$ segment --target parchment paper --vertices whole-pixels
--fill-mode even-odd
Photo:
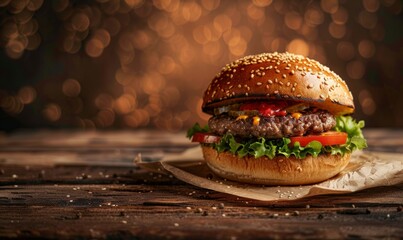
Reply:
[[[188,150],[182,154],[165,158],[161,162],[163,168],[171,173],[179,179],[190,184],[203,188],[247,198],[264,201],[285,200],[294,200],[310,196],[325,194],[333,194],[348,193],[379,186],[386,186],[398,184],[403,182],[403,155],[399,154],[372,152],[358,152],[353,154],[349,164],[340,174],[328,180],[318,184],[299,186],[267,186],[239,183],[223,179],[213,174],[209,169],[203,159],[200,147],[196,147]]]

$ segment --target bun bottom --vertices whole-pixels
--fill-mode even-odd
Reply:
[[[202,151],[207,164],[212,171],[219,176],[226,179],[235,181],[255,184],[274,185],[300,185],[316,183],[326,180],[336,175],[346,167],[350,159],[350,154],[345,154],[344,156],[338,155],[322,154],[317,157],[309,155],[304,159],[298,159],[294,157],[277,156],[272,159],[265,157],[255,158],[251,156],[240,158],[233,154],[228,152],[219,152],[211,147],[202,145]]]

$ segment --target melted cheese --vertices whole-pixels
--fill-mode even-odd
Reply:
[[[297,112],[293,113],[292,112],[292,117],[296,119],[298,119],[303,115],[301,113]]]
[[[236,120],[244,120],[248,118],[248,116],[246,115],[241,115],[237,117]]]
[[[260,121],[260,117],[256,116],[254,116],[253,119],[253,125],[255,126],[259,125]]]

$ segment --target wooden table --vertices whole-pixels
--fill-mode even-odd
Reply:
[[[57,238],[67,239],[98,238],[119,239],[124,238],[147,239],[153,238],[180,239],[215,239],[322,238],[374,238],[403,239],[403,184],[386,187],[380,187],[349,194],[320,196],[294,201],[263,202],[242,198],[195,187],[180,181],[171,175],[156,174],[140,168],[133,164],[133,160],[140,157],[144,160],[155,161],[166,155],[179,153],[192,146],[184,137],[184,133],[172,134],[152,131],[100,132],[34,131],[0,136],[0,238]],[[365,133],[372,150],[403,153],[403,130],[369,129]]]

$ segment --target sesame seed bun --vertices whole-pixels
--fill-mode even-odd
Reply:
[[[350,154],[340,155],[334,155],[322,154],[317,157],[309,155],[303,159],[298,159],[294,157],[277,156],[272,159],[265,157],[254,158],[253,156],[247,156],[240,158],[228,152],[219,152],[211,147],[202,144],[202,149],[204,157],[210,169],[216,174],[226,179],[235,181],[255,184],[274,185],[300,185],[316,183],[326,180],[336,175],[346,167],[350,158]]]
[[[205,92],[203,99],[202,110],[207,113],[212,114],[215,108],[245,101],[252,100],[275,99],[291,100],[301,102],[307,102],[311,105],[328,111],[335,115],[342,115],[354,112],[354,108],[353,97],[346,84],[341,78],[327,67],[316,61],[303,56],[289,53],[264,53],[244,57],[225,66],[219,74],[212,81]]]

